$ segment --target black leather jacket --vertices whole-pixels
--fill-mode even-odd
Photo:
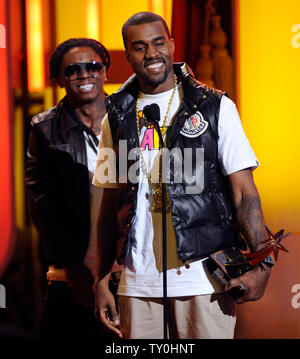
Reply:
[[[233,228],[233,205],[226,177],[222,175],[218,159],[218,122],[220,101],[224,93],[213,89],[195,80],[191,71],[186,64],[174,64],[174,70],[182,85],[183,99],[172,125],[167,146],[170,150],[174,148],[180,149],[182,154],[185,148],[204,148],[204,187],[201,193],[189,194],[186,189],[191,185],[183,179],[182,183],[175,183],[174,179],[173,166],[170,166],[170,181],[168,185],[168,189],[177,244],[177,252],[180,259],[185,261],[204,257],[220,249],[232,246],[237,235]],[[133,75],[118,92],[110,96],[107,100],[108,115],[115,151],[117,155],[117,170],[118,168],[118,150],[119,140],[127,140],[128,151],[139,146],[136,121],[136,100],[139,89],[137,78]],[[131,224],[136,210],[138,184],[128,182],[118,184],[118,233],[116,253],[117,260],[122,264],[127,250],[130,246],[126,238],[132,237]],[[188,137],[181,134],[187,120],[198,111],[208,124],[207,128],[201,135]],[[193,173],[195,173],[195,160],[193,160]],[[127,169],[133,164],[129,160]]]
[[[89,241],[90,227],[90,183],[87,162],[86,148],[83,130],[98,141],[93,131],[80,122],[65,98],[58,106],[35,116],[32,120],[32,127],[29,140],[28,157],[26,164],[26,183],[28,191],[29,207],[33,221],[39,233],[42,243],[47,264],[63,267],[69,264],[80,263],[84,260]]]

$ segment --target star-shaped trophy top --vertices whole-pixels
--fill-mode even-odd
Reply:
[[[266,225],[265,226],[268,237],[265,241],[261,242],[266,245],[258,251],[256,252],[243,254],[249,260],[252,265],[255,265],[259,263],[265,258],[273,253],[274,259],[276,263],[278,256],[279,249],[285,252],[289,252],[285,246],[280,242],[289,235],[290,235],[290,232],[285,234],[284,233],[284,229],[282,229],[275,234],[274,235],[270,228]]]
[[[268,239],[267,240],[263,242],[267,246],[271,247],[272,250],[274,254],[274,258],[276,262],[277,261],[278,255],[279,250],[281,250],[288,253],[289,252],[287,248],[280,242],[289,235],[290,235],[290,232],[285,234],[284,233],[284,229],[282,229],[279,231],[274,235],[270,229],[266,224],[265,226],[268,235]]]

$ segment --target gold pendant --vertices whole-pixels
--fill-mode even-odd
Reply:
[[[161,127],[160,129],[162,136],[163,137],[164,137],[167,131],[168,127],[166,126]]]
[[[150,202],[150,208],[151,212],[158,213],[162,213],[162,206],[163,198],[162,191],[162,187],[161,183],[151,183],[150,185],[150,189],[149,193],[146,194],[146,200],[147,198]],[[168,194],[166,196],[166,213],[170,213],[171,210],[170,205]]]

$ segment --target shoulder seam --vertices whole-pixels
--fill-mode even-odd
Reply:
[[[33,126],[52,117],[51,115],[53,114],[53,116],[57,107],[55,106],[54,106],[49,109],[45,111],[34,116],[31,121],[31,125]]]

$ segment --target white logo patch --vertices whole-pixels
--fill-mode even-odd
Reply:
[[[197,112],[187,119],[184,126],[180,132],[184,136],[192,138],[197,137],[204,133],[208,127],[208,122],[204,120],[203,116],[198,110]]]

